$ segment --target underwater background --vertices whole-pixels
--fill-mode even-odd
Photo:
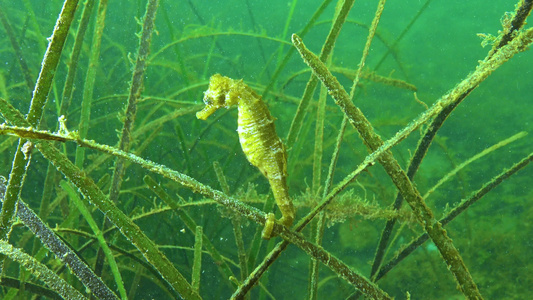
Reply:
[[[155,1],[64,1],[0,1],[0,113],[6,126],[0,128],[0,174],[9,180],[0,218],[2,272],[0,299],[71,298],[77,292],[88,298],[97,287],[121,299],[226,299],[351,299],[364,298],[459,299],[470,293],[466,287],[458,288],[457,276],[430,237],[376,281],[370,274],[385,223],[397,220],[383,251],[382,267],[427,230],[407,202],[397,211],[391,207],[399,192],[387,169],[374,160],[356,178],[342,184],[373,150],[350,123],[342,126],[344,114],[321,82],[302,100],[313,73],[290,41],[295,32],[315,55],[334,45],[325,63],[384,142],[391,139],[476,71],[511,24],[516,6],[531,6],[531,1],[454,1],[432,0],[386,1],[369,0],[349,1]],[[526,48],[532,40],[525,39],[525,46],[478,85],[472,87],[440,127],[411,182],[438,221],[455,207],[482,193],[445,227],[480,294],[487,299],[527,299],[533,285],[533,169],[526,164],[533,160],[532,52]],[[275,120],[276,130],[288,153],[288,188],[296,210],[296,224],[327,198],[331,190],[339,189],[331,201],[299,234],[287,230],[270,240],[260,239],[266,212],[275,212],[280,217],[266,178],[246,160],[237,135],[237,108],[219,110],[205,122],[194,115],[205,106],[202,101],[210,76],[216,73],[243,81],[262,96]],[[406,171],[423,135],[432,128],[430,119],[390,149],[400,167]],[[53,249],[55,244],[69,248],[103,280],[98,282],[80,273]],[[378,6],[385,4],[367,56],[364,49]],[[327,45],[326,40],[341,12],[348,12],[336,40]],[[530,32],[528,25],[516,29],[511,39]],[[64,44],[45,55],[49,43],[62,40]],[[52,284],[62,278],[73,292]],[[12,107],[33,122],[18,121]],[[41,221],[20,215],[30,209]],[[361,287],[374,280],[373,293]],[[53,241],[42,237],[53,233],[61,238]],[[13,209],[18,198],[27,208]],[[275,253],[284,239],[291,242]],[[334,267],[327,257],[342,261]],[[352,95],[353,80],[360,78]],[[43,106],[34,110],[39,98]]]

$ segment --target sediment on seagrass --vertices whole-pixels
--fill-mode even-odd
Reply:
[[[52,271],[29,255],[14,247],[2,239],[0,242],[0,253],[21,264],[25,269],[44,282],[53,290],[66,299],[88,299],[81,294],[81,293]]]
[[[28,207],[22,199],[19,199],[17,203],[17,217],[26,227],[32,231],[45,247],[55,254],[56,257],[64,262],[75,276],[96,296],[100,298],[111,299],[119,299],[92,270],[77,254],[77,253],[67,246],[59,236],[46,225],[32,209]],[[4,191],[5,192],[4,177],[0,182],[0,197],[3,202]]]
[[[121,232],[139,251],[145,258],[173,288],[178,294],[187,299],[200,299],[200,297],[182,275],[168,259],[134,222],[119,209],[108,199],[91,178],[87,176],[85,172],[76,167],[65,155],[55,148],[51,142],[46,140],[33,140],[36,144],[37,148],[45,158],[49,161],[78,188],[81,193],[100,209],[117,227]],[[31,132],[36,130],[28,128],[30,124],[23,116],[6,101],[0,98],[0,112],[9,123],[26,127],[24,131]],[[75,141],[79,139],[78,145],[83,146],[87,146],[91,144],[84,144],[75,133],[68,133],[63,136],[59,134],[53,134],[49,133],[50,140],[59,140],[61,139]],[[112,153],[116,152],[124,154],[123,157],[133,157],[106,145],[106,147],[101,147]],[[161,168],[152,163],[153,168],[161,170]],[[46,132],[41,132],[41,134],[46,134]]]
[[[437,246],[446,263],[461,286],[461,291],[468,297],[476,297],[481,298],[479,292],[458,252],[440,224],[435,219],[431,211],[424,203],[420,195],[410,182],[407,176],[395,160],[390,152],[385,152],[378,160],[383,166],[403,196],[407,200],[417,217]],[[293,43],[298,49],[304,60],[328,88],[330,93],[352,124],[359,132],[365,143],[371,149],[378,149],[383,143],[380,137],[374,132],[371,125],[361,112],[350,100],[349,96],[343,88],[320,60],[306,48],[302,41],[297,35],[293,35]],[[481,62],[476,71],[471,74],[453,90],[441,99],[407,127],[396,135],[404,133],[419,126],[458,98],[466,91],[470,91],[493,72],[497,68],[517,53],[524,50],[530,44],[533,37],[533,29],[522,32],[519,36],[488,60]]]
[[[533,153],[530,153],[529,155],[514,165],[510,169],[505,170],[485,184],[478,190],[472,193],[470,197],[462,201],[445,216],[439,220],[444,226],[450,222],[456,217],[491,191],[498,186],[504,181],[525,167],[531,162],[533,161]],[[430,238],[426,233],[424,233],[405,246],[402,251],[398,253],[392,258],[388,262],[384,263],[376,273],[374,281],[377,281],[382,278],[395,266]]]
[[[410,180],[413,179],[437,132],[442,126],[447,118],[451,113],[470,93],[480,82],[469,87],[464,87],[458,92],[454,93],[450,93],[441,99],[453,94],[455,95],[449,103],[444,105],[445,106],[430,122],[419,141],[415,151],[409,163],[407,171],[407,175]],[[511,33],[523,27],[525,19],[531,10],[533,1],[529,0],[525,2],[521,0],[518,4],[512,21],[507,24],[503,24],[504,30],[500,36],[500,40],[495,42],[493,47],[485,59],[485,61],[489,60],[498,50],[512,40]],[[390,238],[393,229],[395,225],[395,219],[388,221],[383,229],[372,266],[371,273],[371,277],[374,277],[379,268],[384,256],[386,247]],[[398,193],[392,206],[397,210],[401,208],[403,201],[402,193]],[[474,78],[472,75],[468,78]]]
[[[78,4],[78,0],[66,0],[57,21],[46,52],[43,59],[41,70],[34,91],[28,114],[26,119],[28,124],[34,128],[38,127],[57,66],[62,53],[63,47]],[[14,219],[16,203],[20,194],[29,163],[31,159],[31,152],[26,154],[22,150],[27,141],[23,139],[20,139],[12,165],[12,170],[10,174],[4,201],[0,215],[0,239],[8,239]],[[0,265],[3,265],[3,259],[1,259]]]

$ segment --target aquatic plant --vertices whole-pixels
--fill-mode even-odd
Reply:
[[[32,294],[53,298],[78,299],[93,296],[101,299],[232,298],[369,298],[448,298],[463,294],[466,298],[526,298],[532,283],[529,239],[530,225],[531,169],[525,168],[533,158],[527,132],[531,130],[527,50],[533,40],[533,29],[525,27],[533,1],[520,0],[512,12],[503,14],[500,28],[496,27],[506,4],[465,3],[469,9],[427,1],[406,8],[397,3],[366,1],[340,0],[335,7],[330,0],[311,5],[292,1],[289,8],[269,1],[268,11],[259,3],[220,4],[150,0],[131,3],[67,0],[46,5],[27,1],[0,5],[1,37],[0,97],[2,162],[0,233],[2,299],[28,298]],[[286,167],[289,190],[296,212],[295,222],[270,223],[274,238],[263,241],[260,233],[272,212],[280,216],[268,181],[248,161],[237,136],[236,110],[219,110],[204,123],[196,119],[211,75],[217,73],[246,82],[246,91],[267,104],[268,122],[274,121],[288,156]],[[490,51],[479,47],[476,32]],[[284,218],[293,210],[280,207]],[[485,14],[477,15],[480,6]]]

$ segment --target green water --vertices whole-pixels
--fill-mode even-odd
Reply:
[[[138,100],[128,152],[186,175],[217,190],[225,190],[213,167],[218,163],[227,183],[227,195],[259,210],[281,214],[273,204],[269,184],[257,168],[248,163],[238,141],[236,108],[218,111],[205,122],[196,118],[210,76],[216,73],[242,80],[263,97],[276,121],[277,133],[287,146],[289,191],[297,211],[296,223],[321,201],[344,114],[328,95],[322,127],[318,113],[321,84],[314,91],[295,140],[286,141],[311,72],[291,43],[291,34],[299,33],[308,49],[319,55],[336,14],[334,0],[312,21],[321,1],[176,1],[160,0]],[[465,79],[488,54],[492,44],[482,47],[480,33],[497,37],[506,14],[511,17],[516,1],[473,1],[414,0],[387,2],[371,45],[353,101],[385,142]],[[155,243],[176,269],[190,284],[193,273],[195,235],[183,220],[184,211],[225,260],[218,261],[204,241],[198,294],[205,299],[229,299],[237,287],[282,239],[260,240],[261,224],[232,207],[221,205],[200,192],[148,170],[147,165],[126,162],[115,205]],[[438,220],[504,170],[530,155],[533,147],[531,136],[525,135],[462,166],[466,162],[484,150],[516,134],[533,131],[531,87],[533,62],[530,50],[514,55],[468,95],[443,123],[412,182],[422,197],[450,172],[455,171],[424,200]],[[73,80],[71,96],[64,94],[75,39],[86,0],[80,2],[55,71],[39,128],[55,133],[58,129],[58,116],[64,115],[67,131],[79,131],[84,138],[118,148],[132,81],[147,2],[143,1],[109,1],[101,36],[95,35],[98,1],[91,12]],[[499,185],[445,226],[484,299],[527,299],[532,284],[532,166],[527,166]],[[367,279],[387,216],[399,215],[389,209],[399,191],[383,167],[377,161],[340,192],[327,208],[321,247]],[[59,1],[0,1],[3,20],[0,29],[0,96],[24,114],[28,114],[32,92],[41,71],[43,58],[63,3]],[[89,225],[60,183],[67,180],[34,148],[20,196],[30,208],[93,268],[100,248]],[[403,299],[459,299],[464,297],[434,244],[430,239],[408,256],[375,284],[388,296]],[[108,224],[105,238],[114,256],[129,299],[174,299],[180,294],[168,285],[154,263],[142,255],[131,240]],[[292,243],[272,264],[248,294],[251,299],[307,299],[311,291],[310,267],[311,255]],[[354,4],[336,42],[328,66],[349,94],[379,1],[358,0]],[[81,168],[106,196],[110,193],[116,157],[89,148],[77,153],[76,142],[56,143],[57,149]],[[88,291],[70,270],[60,269],[61,262],[18,220],[10,233],[9,243],[25,251],[87,296]],[[356,169],[370,152],[356,130],[348,124],[338,151],[330,190]],[[320,262],[316,290],[317,299],[356,299],[354,283]],[[408,204],[404,202],[383,261],[387,262],[405,245],[424,232]],[[405,171],[427,123],[392,148],[392,155]],[[18,142],[17,137],[0,135],[0,174],[9,178]],[[4,263],[3,276],[52,289],[8,257]],[[27,299],[44,292],[15,288],[2,282],[1,299]],[[181,208],[177,213],[142,181],[147,174],[152,177]],[[101,276],[106,285],[119,296],[114,275],[106,260]],[[104,227],[102,208],[88,197],[87,205],[98,227]],[[315,243],[316,220],[303,230],[303,237]],[[369,78],[371,74],[393,79],[405,87],[394,86]],[[237,249],[235,226],[242,231],[243,252]],[[86,123],[80,128],[83,100],[87,104]],[[89,68],[91,54],[98,50],[99,54]],[[317,136],[317,127],[323,128],[323,138]],[[102,42],[99,50],[94,42],[99,36]],[[184,111],[179,116],[167,118],[178,110]],[[238,262],[243,257],[246,270]],[[229,269],[235,278],[227,278]]]

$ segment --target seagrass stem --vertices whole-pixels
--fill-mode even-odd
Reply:
[[[56,257],[64,262],[78,279],[96,296],[102,299],[119,299],[92,270],[87,265],[77,254],[62,241],[60,237],[45,224],[34,211],[26,205],[20,198],[17,204],[17,217],[23,222],[25,226],[33,232],[39,239],[43,245],[56,255]],[[5,186],[0,181],[0,191],[1,197],[3,200],[3,191],[5,191]]]
[[[431,210],[425,204],[418,191],[414,188],[406,174],[401,168],[390,151],[386,151],[378,160],[383,166],[400,192],[412,208],[420,223],[425,229],[436,245],[444,260],[460,285],[462,291],[467,297],[481,299],[481,295],[459,253],[442,227],[442,224],[435,219]],[[293,34],[293,43],[300,53],[305,62],[311,67],[316,75],[327,87],[331,95],[352,124],[358,131],[369,149],[373,150],[377,149],[383,145],[383,141],[374,131],[370,123],[362,113],[350,100],[349,96],[344,89],[321,61],[305,47],[302,40],[297,36]],[[474,82],[478,84],[483,80],[498,66],[520,50],[520,45],[512,45],[515,47],[504,53],[505,58],[499,57],[502,61],[491,60],[476,70],[481,74],[471,74],[466,83]],[[439,102],[427,111],[434,109],[431,113],[424,113],[428,116],[425,121],[438,112],[448,103]],[[531,30],[528,35],[524,36],[525,45],[531,42]],[[444,97],[444,101],[449,100]]]
[[[77,299],[81,300],[86,299],[79,291],[74,288],[63,279],[58,276],[52,271],[29,255],[17,248],[15,248],[4,240],[0,240],[0,253],[7,256],[13,260],[18,262],[27,270],[43,281],[52,289],[66,299]]]
[[[447,215],[443,217],[440,221],[444,226],[450,222],[472,205],[503,182],[514,174],[521,170],[533,161],[533,153],[530,153],[529,155],[508,169],[503,171],[498,175],[484,185],[478,190],[472,193],[470,197],[464,200],[450,211]],[[425,232],[412,241],[406,246],[401,248],[404,249],[395,255],[392,259],[382,265],[377,273],[376,271],[375,282],[383,277],[394,267],[426,241],[430,238]]]
[[[46,159],[47,159],[77,187],[81,193],[100,209],[117,227],[121,232],[139,251],[145,258],[178,293],[183,297],[187,299],[200,299],[200,297],[183,276],[157,247],[153,241],[147,237],[145,233],[108,198],[98,187],[95,182],[58,150],[53,145],[50,141],[46,140],[42,141],[33,139],[37,143],[36,147]],[[0,111],[5,118],[12,124],[29,127],[29,123],[24,117],[5,100],[0,98]],[[65,141],[79,139],[76,134],[70,133],[67,137],[60,134],[48,134],[55,137],[48,140]],[[117,150],[108,146],[102,148],[112,152],[116,151],[125,154],[125,152]],[[31,128],[26,128],[26,132],[36,132]],[[161,168],[152,162],[152,167],[155,169]],[[81,146],[88,146],[91,142],[89,144],[77,143]],[[40,135],[46,135],[46,132],[41,132]],[[126,154],[123,158],[130,157]]]
[[[46,101],[62,52],[64,44],[78,4],[78,0],[66,0],[55,26],[48,48],[44,56],[41,70],[34,91],[28,114],[26,118],[28,124],[36,128],[38,127]],[[13,160],[12,169],[9,178],[4,201],[0,215],[0,239],[8,239],[14,219],[16,204],[20,194],[27,168],[31,158],[31,144],[26,144],[26,140],[20,139],[15,156]],[[24,144],[28,149],[23,151]]]
[[[462,101],[478,86],[481,81],[475,82],[467,79],[475,77],[471,76],[462,82],[466,85],[460,88],[458,84],[453,92],[447,94],[445,97],[453,95],[450,102],[444,105],[444,107],[430,122],[423,134],[409,163],[407,171],[407,175],[410,180],[413,179],[421,163],[438,131],[442,126],[447,118]],[[484,61],[486,61],[511,40],[511,33],[515,32],[523,27],[526,17],[529,15],[533,5],[533,1],[529,0],[525,1],[521,0],[518,4],[512,21],[504,25],[504,33],[500,36],[500,40],[496,42]],[[371,271],[371,277],[374,277],[379,268],[384,256],[386,248],[396,222],[396,219],[388,220],[382,232],[375,256]],[[403,203],[403,197],[400,192],[396,197],[392,206],[395,210],[399,210]],[[465,86],[470,82],[470,86]],[[510,59],[503,57],[504,60]],[[525,43],[523,41],[518,43]]]

